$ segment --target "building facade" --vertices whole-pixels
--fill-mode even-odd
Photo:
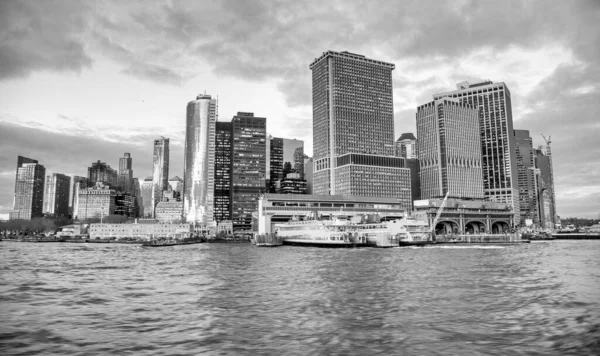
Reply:
[[[131,194],[118,192],[115,197],[115,206],[114,215],[120,215],[130,217],[138,217],[139,209],[137,203],[137,198]]]
[[[184,218],[188,223],[209,224],[214,220],[213,208],[214,202],[214,175],[215,153],[215,128],[218,115],[217,100],[208,95],[198,95],[196,100],[187,103],[186,132],[184,166],[184,190],[183,194],[184,208]]]
[[[154,216],[154,208],[162,199],[162,192],[168,189],[169,155],[170,157],[169,142],[169,138],[162,137],[159,139],[154,140],[153,159],[153,171],[152,182],[153,186],[152,191],[152,216]]]
[[[231,199],[231,190],[232,178],[231,174],[232,154],[232,136],[233,134],[231,122],[216,122],[215,147],[214,184],[214,220],[219,224],[224,221],[231,221],[231,214],[232,210]]]
[[[232,165],[231,172],[232,182],[231,187],[232,221],[235,230],[249,230],[252,226],[252,213],[256,211],[260,195],[265,193],[266,171],[266,117],[255,117],[253,113],[239,112],[232,118]]]
[[[284,178],[286,174],[292,172],[284,172],[284,168],[287,164],[293,172],[299,173],[302,177],[304,174],[304,142],[300,140],[275,137],[270,136],[268,142],[269,143],[267,152],[268,156],[267,163],[268,188],[269,192],[274,193],[276,192],[276,185],[278,181]]]
[[[158,203],[156,207],[156,214],[155,218],[160,222],[167,223],[181,223],[183,214],[183,201],[169,200],[171,201],[163,201]]]
[[[148,218],[153,216],[154,207],[152,198],[153,184],[153,177],[146,177],[142,183],[140,187],[140,193],[142,204],[139,212],[139,216],[142,217]]]
[[[187,238],[191,236],[192,232],[190,224],[167,224],[163,223],[141,224],[95,224],[90,224],[89,233],[91,239],[107,239],[111,238],[120,239],[136,239],[149,240],[157,238]]]
[[[306,180],[302,178],[302,174],[294,172],[292,173],[288,173],[285,177],[281,179],[276,182],[276,194],[306,194]]]
[[[132,159],[130,153],[124,153],[124,157],[120,158],[119,161],[118,182],[117,183],[118,186],[123,192],[132,194],[133,176],[132,163]]]
[[[371,59],[353,53],[328,51],[314,61],[310,66],[312,74],[313,120],[313,194],[325,195],[352,194],[361,191],[368,191],[382,197],[404,198],[406,191],[410,197],[410,186],[409,171],[391,158],[395,153],[392,72],[395,67],[393,64]],[[355,160],[348,154],[357,154],[356,159],[370,163],[365,166],[348,163],[341,167],[337,162],[351,162]],[[400,181],[400,186],[387,190],[380,188],[388,184],[391,177]],[[369,188],[361,187],[366,181],[374,185]],[[378,162],[386,162],[384,166],[377,166]]]
[[[514,141],[511,96],[509,89],[504,83],[494,83],[490,80],[474,83],[464,82],[457,84],[457,90],[433,95],[434,101],[446,97],[456,98],[463,104],[467,104],[479,110],[480,134],[484,190],[485,197],[490,200],[509,204],[514,212],[514,223],[518,224],[520,220],[520,212],[516,162],[516,149]]]
[[[77,207],[78,193],[79,189],[86,188],[88,187],[88,183],[89,181],[87,177],[73,176],[71,180],[72,184],[71,185],[69,199],[69,213],[72,217],[76,215],[77,211]]]
[[[548,147],[539,146],[538,149],[534,149],[534,162],[538,173],[537,180],[538,202],[538,207],[540,223],[541,228],[554,229],[559,222],[557,217],[555,201],[554,200],[554,183],[551,156],[551,153],[548,149]]]
[[[16,174],[14,199],[13,206],[13,210],[9,211],[9,220],[30,220],[33,218],[43,216],[44,187],[45,179],[45,167],[39,164],[38,161],[26,157],[18,156],[17,170]]]
[[[532,140],[528,130],[514,130],[514,134],[516,150],[517,173],[517,177],[519,192],[519,198],[520,214],[521,218],[520,225],[525,225],[528,219],[534,224],[539,225],[538,204],[538,194],[537,189],[535,159]]]
[[[397,156],[409,159],[414,159],[418,158],[417,151],[417,140],[413,133],[403,133],[396,141],[396,154]]]
[[[54,173],[53,175],[49,175],[46,177],[44,197],[44,212],[52,215],[56,217],[69,217],[69,197],[71,185],[71,177],[63,174]]]
[[[88,188],[80,189],[79,193],[77,217],[79,221],[92,218],[103,218],[109,215],[113,215],[115,213],[116,201],[116,193],[115,189],[106,184],[98,182],[93,186]]]
[[[88,180],[90,185],[94,185],[97,183],[101,183],[110,185],[116,188],[118,180],[118,173],[107,164],[99,160],[96,162],[92,163],[92,167],[88,167]]]
[[[170,178],[168,182],[169,188],[171,190],[175,192],[176,192],[180,197],[183,191],[183,179],[177,176]]]
[[[418,106],[416,116],[417,134],[419,138],[417,149],[419,153],[421,197],[423,199],[443,198],[449,192],[450,197],[458,198],[479,199],[484,199],[480,134],[479,111],[468,104],[460,103],[457,99],[443,98]]]

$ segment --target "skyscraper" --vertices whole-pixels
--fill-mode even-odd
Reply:
[[[463,104],[467,104],[479,110],[480,133],[484,189],[485,197],[491,200],[508,204],[513,207],[515,225],[520,223],[520,212],[516,162],[516,149],[514,140],[511,98],[510,91],[504,83],[494,83],[490,80],[474,83],[464,82],[457,84],[457,90],[433,95],[434,100],[446,97],[456,98]]]
[[[532,139],[528,130],[518,130],[514,129],[514,134],[516,150],[517,176],[519,195],[519,202],[521,218],[521,225],[525,223],[527,219],[531,220],[533,224],[539,224],[538,207],[537,200],[536,177],[535,158],[533,148]]]
[[[139,216],[146,218],[153,217],[154,207],[152,198],[153,186],[153,177],[150,176],[145,178],[140,187],[140,192],[142,203],[140,206]]]
[[[120,158],[119,161],[118,182],[118,186],[123,192],[128,193],[132,193],[133,176],[132,165],[132,159],[130,153],[124,153],[124,157]]]
[[[285,164],[288,163],[295,172],[304,175],[304,142],[300,140],[274,137],[269,137],[268,162],[267,168],[269,181],[269,192],[275,193],[276,189],[275,187],[278,180],[285,178],[284,169]]]
[[[189,223],[210,224],[214,219],[213,213],[214,195],[215,126],[218,114],[217,100],[208,95],[199,95],[196,99],[187,104],[186,131],[184,166],[184,189],[183,193],[184,207],[184,219]]]
[[[152,180],[153,184],[152,195],[152,203],[153,201],[151,216],[154,216],[154,208],[162,199],[162,192],[168,189],[169,156],[169,138],[162,137],[159,139],[154,140],[153,163],[153,175]]]
[[[396,155],[400,157],[408,158],[409,159],[413,159],[417,158],[417,140],[413,133],[404,133],[396,140]]]
[[[18,156],[17,170],[16,174],[15,189],[13,208],[9,213],[9,220],[21,219],[24,220],[30,220],[34,217],[39,217],[43,216],[44,187],[45,167],[39,164],[37,160],[30,159],[22,156]]]
[[[46,177],[44,197],[44,213],[52,214],[56,217],[62,216],[66,218],[69,214],[69,198],[71,186],[71,177],[63,174],[54,173],[53,175],[49,175]]]
[[[554,229],[555,225],[558,221],[554,199],[554,183],[551,158],[551,152],[549,152],[548,147],[539,146],[538,149],[533,149],[534,155],[535,167],[539,170],[539,174],[537,182],[538,194],[538,206],[540,222],[541,227],[546,228]]]
[[[118,177],[117,171],[113,169],[107,164],[99,160],[96,162],[92,163],[92,167],[88,167],[88,176],[89,186],[94,185],[97,183],[102,183],[110,185],[114,187],[118,186],[117,185]]]
[[[449,197],[459,198],[484,199],[483,187],[479,121],[479,112],[470,105],[460,103],[458,99],[444,98],[422,105],[418,107],[416,117],[417,133],[419,138],[417,148],[419,153],[420,173],[421,199],[429,199],[442,198],[450,191]]]
[[[227,220],[231,220],[231,185],[232,181],[231,172],[232,136],[233,135],[231,122],[216,122],[215,149],[214,189],[214,220],[219,223]]]
[[[358,196],[391,197],[400,199],[403,207],[410,208],[410,170],[406,168],[404,160],[394,156],[394,122],[392,72],[395,67],[393,64],[367,58],[361,55],[345,52],[327,51],[310,65],[312,73],[314,163],[313,168],[313,193],[321,195],[351,195]]]
[[[232,179],[232,218],[234,229],[251,229],[252,214],[257,209],[259,196],[265,192],[266,158],[266,117],[255,117],[253,113],[239,112],[232,118],[232,169],[231,173]]]

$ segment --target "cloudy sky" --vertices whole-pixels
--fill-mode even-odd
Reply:
[[[395,133],[415,132],[415,107],[431,100],[434,93],[452,90],[459,81],[481,79],[506,83],[512,93],[514,128],[530,130],[535,146],[543,144],[542,135],[551,136],[559,216],[598,217],[600,207],[600,1],[570,1],[370,1],[21,1],[1,0],[0,5],[0,218],[12,208],[17,154],[40,160],[49,173],[84,175],[93,161],[102,160],[116,168],[123,152],[132,152],[134,175],[142,179],[151,173],[153,139],[162,135],[171,138],[171,176],[182,175],[185,109],[188,101],[205,92],[219,98],[219,120],[229,120],[238,111],[249,111],[267,118],[268,132],[276,136],[304,140],[306,153],[312,153],[311,74],[308,65],[326,50],[348,51],[395,63],[394,80]]]

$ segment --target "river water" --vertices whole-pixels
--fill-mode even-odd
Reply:
[[[293,247],[259,248],[249,244],[204,244],[158,248],[142,248],[137,245],[0,242],[0,355],[436,355],[600,355],[600,241],[552,241],[501,247],[446,247],[371,249],[328,249]]]

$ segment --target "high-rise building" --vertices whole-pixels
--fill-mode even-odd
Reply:
[[[276,194],[306,194],[306,180],[302,178],[300,173],[293,172],[286,174],[285,178],[279,179],[276,183]]]
[[[89,181],[87,177],[75,176],[73,176],[71,180],[71,185],[69,197],[69,202],[70,214],[73,215],[73,213],[77,211],[74,207],[76,203],[77,199],[78,189],[82,188],[87,187]],[[81,182],[83,184],[77,185]]]
[[[95,185],[97,183],[102,183],[110,185],[116,188],[118,180],[118,173],[107,164],[99,160],[96,162],[92,163],[92,167],[88,167],[88,180],[90,186]]]
[[[511,96],[508,87],[503,83],[494,83],[490,80],[474,83],[464,82],[457,84],[457,90],[433,95],[434,100],[446,97],[456,98],[463,104],[467,104],[479,110],[480,134],[484,190],[485,197],[490,200],[502,203],[506,203],[511,206],[514,214],[514,224],[520,224],[520,212],[516,162],[516,149],[514,141]]]
[[[311,157],[305,156],[304,161],[304,179],[306,180],[307,184],[306,194],[311,195],[313,194],[313,158]]]
[[[231,174],[232,136],[233,134],[231,122],[216,122],[215,147],[214,182],[214,220],[219,223],[231,220],[231,185],[232,181]]]
[[[269,192],[275,193],[276,189],[276,182],[285,177],[284,170],[285,165],[287,162],[293,171],[303,175],[304,173],[304,145],[303,141],[295,139],[290,139],[274,137],[270,136],[268,142],[268,150],[267,171]]]
[[[537,191],[535,159],[532,140],[528,130],[518,130],[514,129],[514,134],[516,150],[517,176],[519,195],[519,202],[521,219],[520,224],[522,225],[526,223],[526,220],[530,220],[534,224],[539,224]]]
[[[153,202],[152,209],[152,216],[154,216],[154,208],[162,199],[162,192],[168,189],[169,156],[169,138],[162,137],[159,139],[154,140],[153,161],[153,178],[152,201]]]
[[[396,140],[396,156],[402,157],[410,159],[414,159],[418,157],[417,152],[417,140],[413,133],[404,133]]]
[[[253,113],[239,112],[232,118],[232,168],[231,172],[232,182],[231,186],[232,218],[234,229],[239,230],[251,229],[252,214],[258,208],[258,199],[265,191],[266,163],[266,117],[255,117]]]
[[[66,217],[69,215],[69,197],[71,185],[71,177],[63,174],[54,173],[53,175],[49,175],[46,177],[44,197],[44,207],[43,212],[54,215],[56,218],[61,216]]]
[[[140,193],[142,204],[138,206],[140,206],[139,216],[143,217],[148,218],[153,216],[154,208],[152,196],[153,188],[153,177],[150,176],[145,178],[141,185],[140,189]]]
[[[133,175],[132,166],[132,159],[130,153],[124,153],[124,157],[120,158],[119,161],[118,182],[117,185],[123,192],[132,194]]]
[[[30,220],[35,217],[39,217],[43,216],[44,187],[45,175],[45,167],[39,164],[38,161],[26,157],[18,156],[17,168],[15,184],[15,190],[13,206],[13,210],[9,211],[9,220],[15,220],[19,219],[24,220]]]
[[[328,51],[314,61],[310,66],[312,73],[314,164],[313,169],[313,193],[320,195],[345,195],[383,197],[391,197],[399,199],[402,206],[408,209],[411,205],[410,172],[402,158],[395,157],[392,71],[395,67],[393,64],[371,59],[353,53]]]
[[[213,209],[214,199],[215,127],[218,114],[218,102],[209,95],[199,95],[196,99],[187,104],[186,131],[184,166],[184,190],[183,194],[184,208],[184,218],[188,223],[211,224],[214,219]]]
[[[535,166],[538,171],[537,187],[538,193],[538,207],[540,223],[540,226],[544,228],[554,229],[558,221],[555,202],[554,199],[554,183],[551,158],[551,153],[548,149],[548,146],[539,146],[538,149],[533,149]]]
[[[484,199],[479,121],[479,111],[468,104],[461,104],[457,99],[443,98],[418,107],[416,115],[417,134],[419,138],[417,148],[419,153],[420,173],[421,199],[429,199],[442,198],[449,192],[450,197],[457,198]]]
[[[78,196],[78,203],[77,220],[84,220],[92,218],[99,218],[101,219],[107,216],[115,213],[116,201],[116,191],[110,186],[102,182],[98,182],[93,186],[88,188],[80,189]]]

